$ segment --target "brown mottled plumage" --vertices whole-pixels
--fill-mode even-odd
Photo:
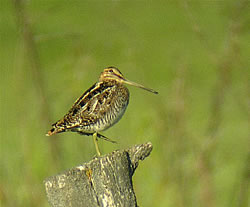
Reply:
[[[99,132],[105,130],[113,125],[118,122],[124,113],[126,109],[129,102],[129,92],[124,83],[136,86],[154,93],[157,94],[157,92],[151,89],[146,88],[143,86],[125,79],[122,74],[117,68],[113,67],[107,67],[101,74],[98,82],[96,83],[90,88],[79,98],[76,101],[67,114],[63,118],[52,125],[52,129],[48,131],[47,136],[67,131],[77,132],[81,134],[90,135],[94,134],[94,140],[96,148],[98,155],[100,155],[96,137],[103,138],[107,140],[112,141],[104,136],[99,134]]]

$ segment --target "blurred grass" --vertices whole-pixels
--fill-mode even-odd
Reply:
[[[103,68],[110,65],[118,66],[127,78],[158,90],[160,95],[155,96],[130,86],[131,98],[129,106],[122,120],[104,134],[119,141],[118,146],[100,141],[102,151],[106,153],[118,148],[125,148],[137,143],[152,141],[154,149],[150,157],[143,162],[133,178],[139,206],[226,206],[247,206],[249,194],[249,99],[250,89],[249,80],[250,32],[249,28],[250,18],[250,6],[248,1],[135,1],[58,1],[22,1],[26,19],[34,39],[34,48],[38,54],[37,58],[39,78],[32,63],[32,56],[25,40],[23,26],[20,22],[19,10],[14,6],[18,1],[2,1],[0,9],[0,32],[1,36],[0,59],[1,74],[0,79],[0,139],[0,206],[48,206],[42,181],[46,177],[91,159],[94,153],[94,147],[91,139],[72,133],[62,134],[56,138],[44,137],[52,122],[62,117],[71,106],[74,100],[96,81]],[[53,139],[57,139],[55,143],[51,143]],[[48,115],[43,115],[47,109]]]

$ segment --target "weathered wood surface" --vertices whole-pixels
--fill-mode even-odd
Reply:
[[[140,160],[144,160],[149,155],[152,150],[152,145],[149,141],[148,143],[137,145],[125,150],[118,150],[106,155],[95,158],[89,162],[76,167],[58,175],[47,178],[44,182],[49,203],[53,207],[118,207],[136,207],[137,205],[136,197],[133,189],[132,178]]]

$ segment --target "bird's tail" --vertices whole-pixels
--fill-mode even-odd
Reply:
[[[63,131],[64,130],[59,130],[55,127],[54,127],[48,131],[46,135],[47,136],[51,136],[58,133]]]
[[[47,132],[46,136],[51,136],[58,133],[64,132],[66,129],[65,125],[63,123],[61,119],[60,121],[59,121],[52,125],[52,129],[51,129]]]

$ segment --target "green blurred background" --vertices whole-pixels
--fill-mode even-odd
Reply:
[[[150,156],[140,164],[134,176],[133,180],[139,206],[145,207],[186,206],[228,207],[249,206],[249,174],[250,158],[249,154],[250,60],[250,1],[209,1],[205,0],[189,1],[184,0],[174,1],[76,1],[42,0],[38,1],[2,0],[0,7],[0,33],[1,37],[0,54],[0,101],[0,206],[17,207],[48,206],[43,181],[47,177],[88,161],[94,156],[95,150],[91,138],[72,133],[65,133],[51,137],[45,136],[51,125],[65,114],[76,99],[97,80],[104,67],[112,65],[118,67],[127,78],[159,91],[157,96],[137,88],[129,87],[131,97],[129,106],[122,120],[103,134],[118,141],[118,145],[100,141],[102,152],[106,153],[149,141],[153,143],[154,148]]]

